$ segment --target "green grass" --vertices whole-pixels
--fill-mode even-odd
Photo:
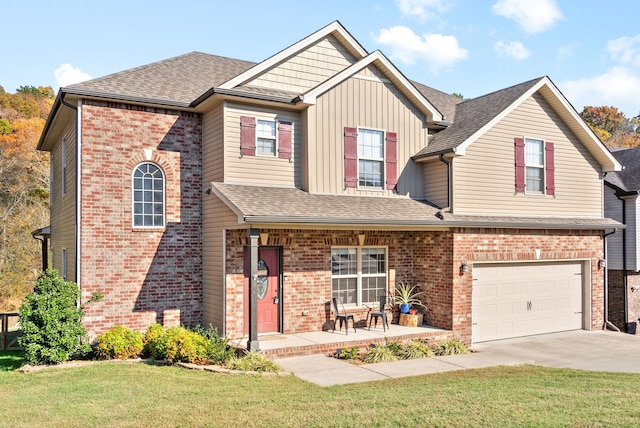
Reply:
[[[293,377],[265,377],[249,375],[230,375],[143,364],[117,364],[104,363],[86,367],[57,369],[25,374],[0,369],[0,421],[9,421],[12,427],[48,426],[81,427],[101,426],[120,427],[192,427],[206,426],[279,427],[283,426],[360,427],[442,426],[447,427],[559,426],[585,427],[606,426],[637,426],[640,416],[637,394],[640,375],[593,372],[525,366],[470,370],[368,383],[322,388]]]

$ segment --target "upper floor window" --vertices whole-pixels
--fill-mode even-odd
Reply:
[[[524,192],[534,194],[538,194],[555,195],[554,143],[540,139],[517,137],[514,140],[515,154],[515,188],[516,192]]]
[[[164,227],[165,204],[164,200],[165,196],[165,181],[164,172],[156,165],[152,163],[142,163],[136,167],[133,173],[133,227]]]
[[[374,187],[378,187],[382,188],[383,183],[384,165],[384,151],[383,132],[379,131],[361,128],[358,132],[358,166],[359,186]]]
[[[383,189],[394,190],[397,183],[397,135],[393,132],[363,128],[355,128],[345,127],[344,132],[344,146],[345,188]]]
[[[292,122],[275,120],[257,119],[251,116],[240,116],[240,150],[241,156],[247,156],[264,155],[277,156],[278,158],[291,160],[292,154]]]
[[[275,156],[276,152],[276,121],[261,120],[257,120],[257,125],[256,129],[257,137],[257,154]]]
[[[386,249],[379,247],[352,247],[348,248],[332,248],[331,253],[332,281],[332,296],[340,299],[345,304],[351,304],[360,306],[366,303],[379,302],[379,296],[387,295],[387,272]]]

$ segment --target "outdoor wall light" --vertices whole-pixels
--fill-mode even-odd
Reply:
[[[460,270],[461,274],[465,274],[469,272],[470,270],[470,268],[468,264],[464,261],[462,261],[460,268]]]
[[[598,262],[598,268],[601,269],[606,268],[607,264],[606,260],[604,259],[599,259]]]

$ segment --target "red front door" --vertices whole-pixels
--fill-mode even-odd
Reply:
[[[258,302],[257,306],[258,316],[258,333],[272,333],[279,332],[280,297],[278,293],[280,272],[279,271],[279,250],[276,248],[258,248],[258,275],[257,286]],[[248,252],[245,252],[245,314],[244,318],[245,322],[245,333],[249,332],[249,306],[248,273],[250,269],[249,262]]]

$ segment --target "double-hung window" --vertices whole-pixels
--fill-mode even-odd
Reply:
[[[366,187],[375,187],[382,188],[384,181],[384,132],[382,131],[360,128],[358,131],[358,168],[359,186]]]
[[[526,191],[533,193],[543,193],[545,188],[544,179],[544,141],[536,139],[525,138],[525,154],[526,176]]]
[[[257,140],[256,150],[258,155],[267,155],[276,156],[276,122],[274,121],[264,120],[258,119],[256,128]]]
[[[164,227],[165,202],[165,181],[164,172],[156,165],[152,163],[142,163],[135,168],[133,175],[133,227]]]
[[[387,270],[386,249],[379,247],[341,247],[331,249],[332,287],[332,296],[340,299],[343,303],[360,306],[366,303],[378,302],[379,296],[387,294]]]

